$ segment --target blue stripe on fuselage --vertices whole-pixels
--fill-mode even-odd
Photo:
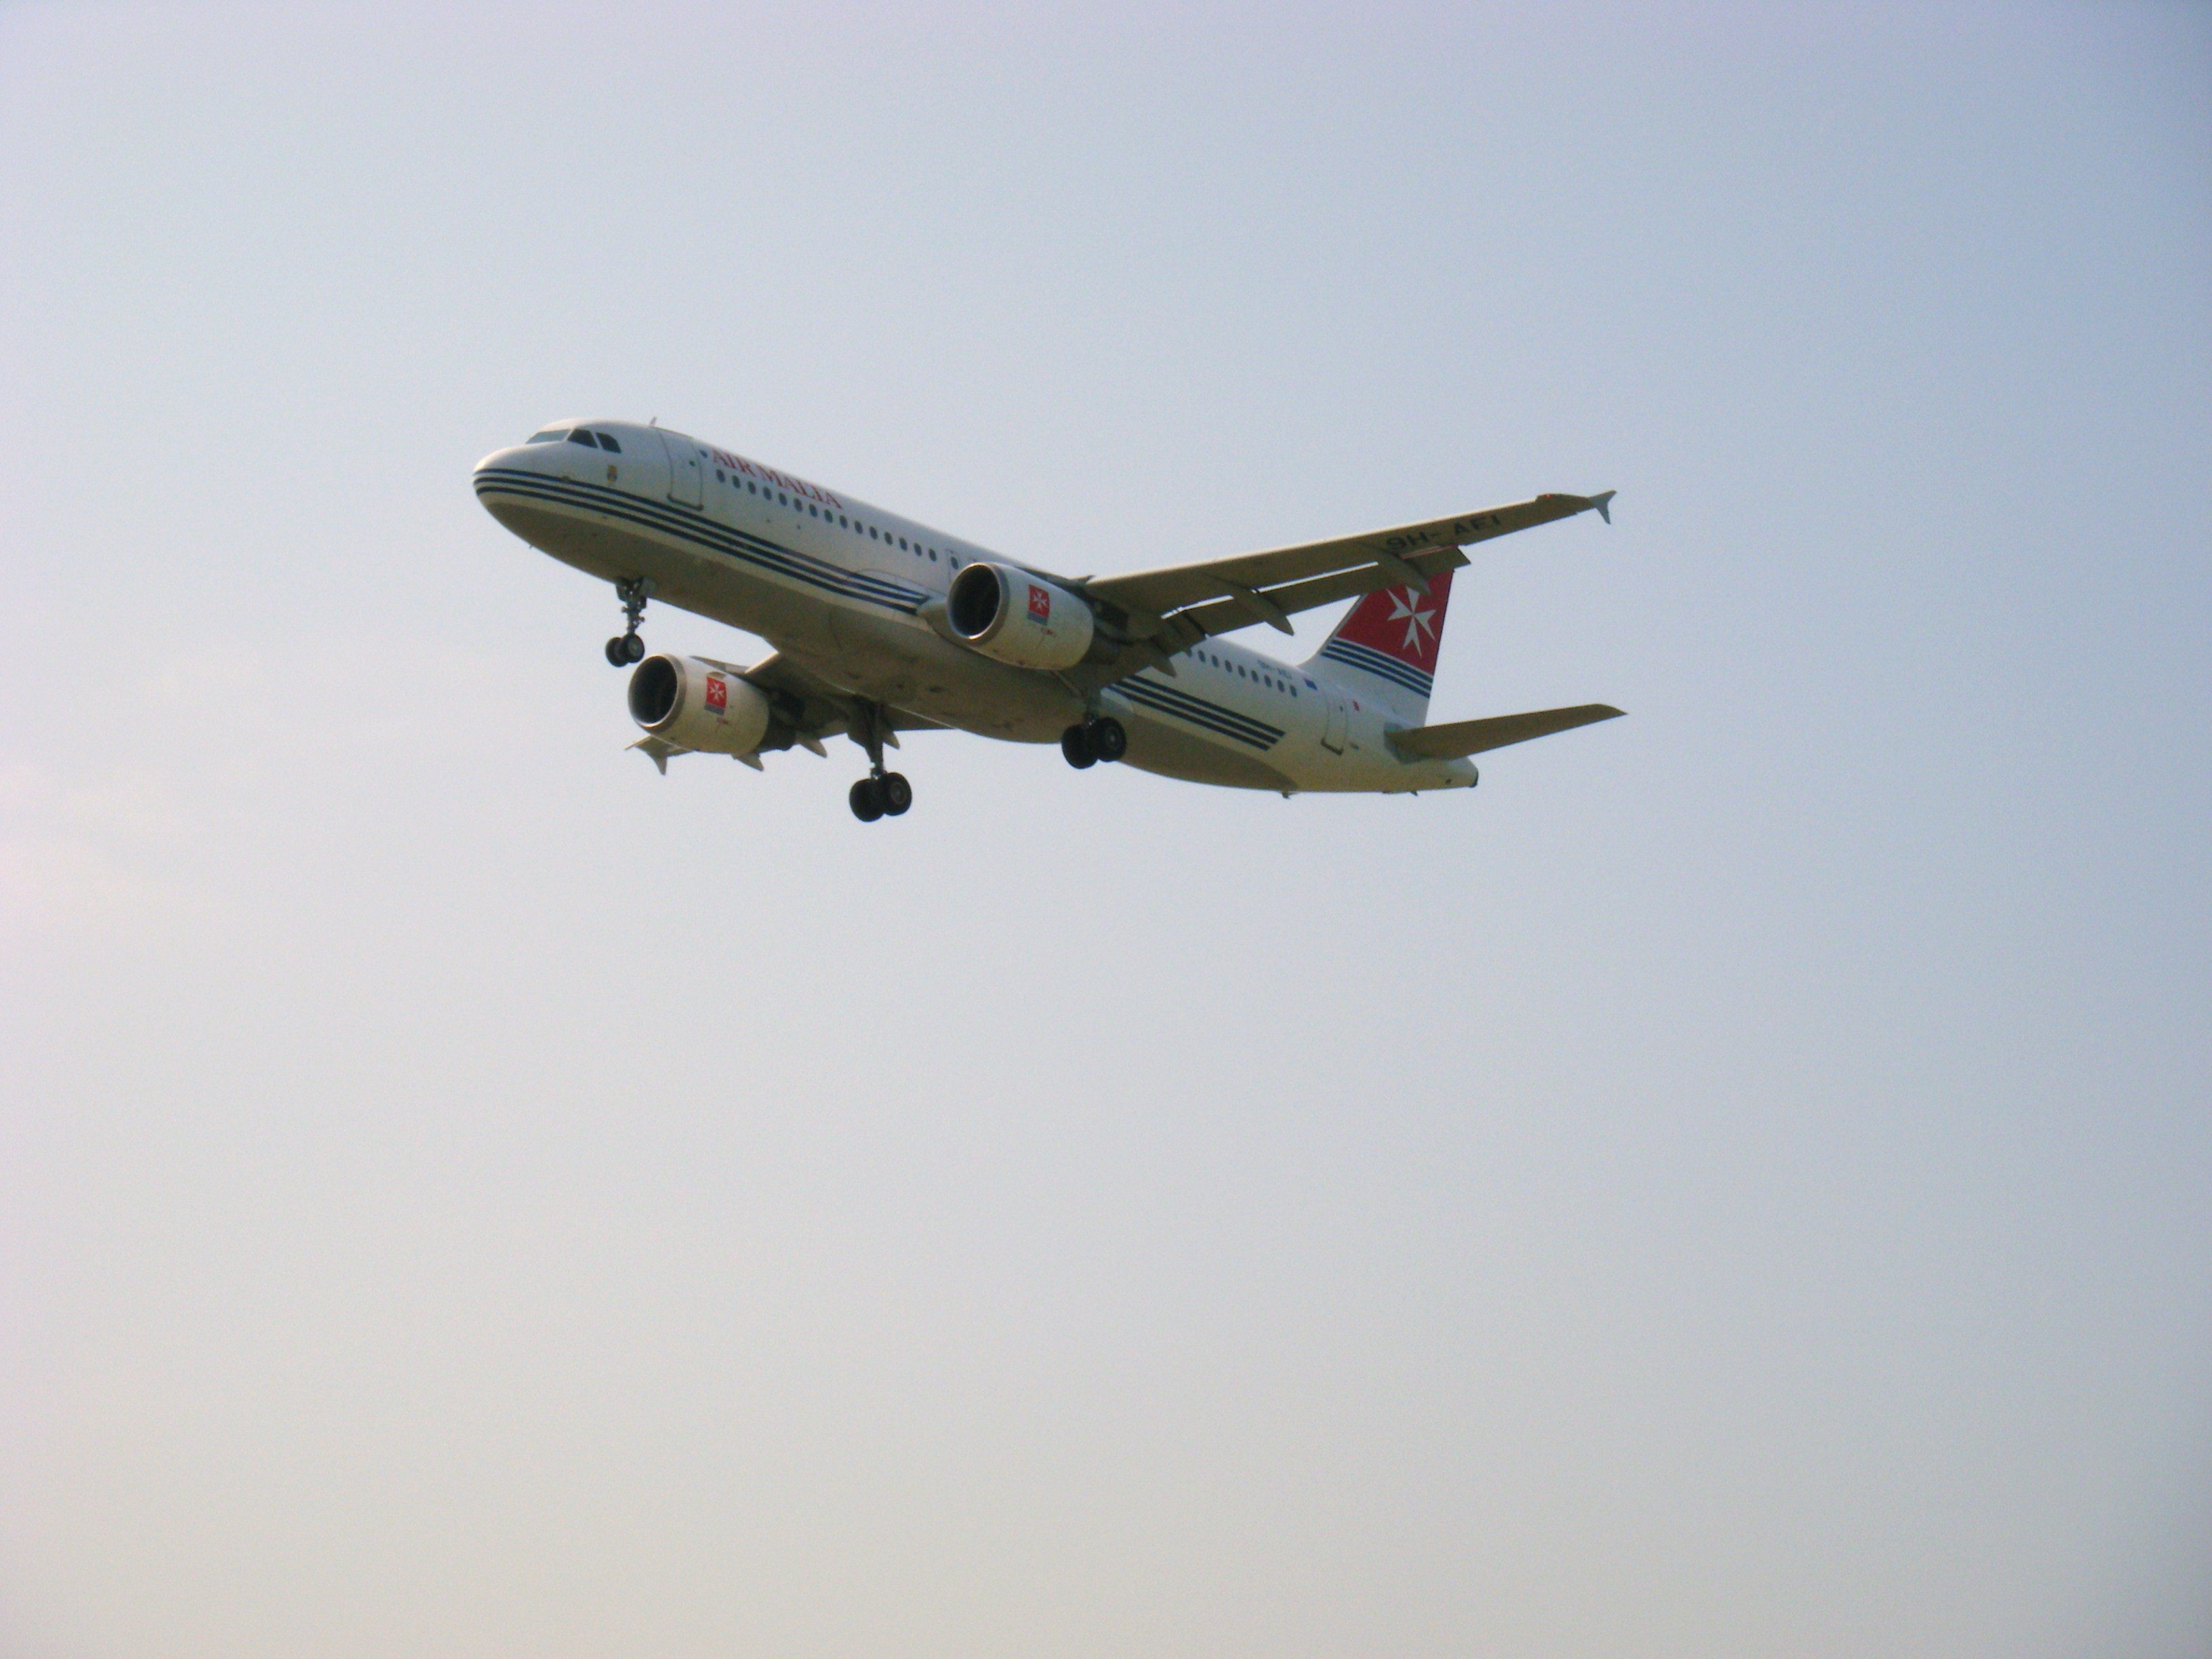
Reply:
[[[733,530],[697,513],[670,507],[614,489],[509,469],[486,469],[477,475],[476,489],[480,496],[500,495],[585,509],[637,525],[811,586],[910,616],[932,596],[929,591],[833,563],[749,532]]]
[[[1285,735],[1283,729],[1142,675],[1119,682],[1111,688],[1152,711],[1168,714],[1263,750],[1271,748]]]
[[[1396,684],[1425,699],[1431,695],[1432,678],[1382,653],[1351,641],[1332,639],[1321,652],[1322,658]]]

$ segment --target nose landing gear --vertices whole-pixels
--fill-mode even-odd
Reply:
[[[1066,728],[1060,741],[1063,756],[1071,766],[1083,770],[1099,762],[1113,763],[1122,759],[1127,751],[1127,738],[1121,722],[1111,716],[1100,716]]]
[[[884,710],[879,706],[868,705],[857,720],[851,735],[867,750],[871,763],[870,775],[854,782],[848,793],[848,803],[854,816],[863,823],[872,823],[883,817],[904,815],[913,803],[913,789],[902,774],[884,770],[883,753],[887,726]]]
[[[644,611],[654,587],[649,577],[616,581],[615,587],[628,623],[624,633],[610,638],[605,648],[606,659],[612,666],[622,667],[640,662],[645,655],[645,645],[637,630]]]

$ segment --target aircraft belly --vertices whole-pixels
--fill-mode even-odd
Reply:
[[[1274,791],[1295,791],[1300,787],[1259,755],[1191,733],[1170,722],[1142,714],[1121,716],[1130,742],[1123,763],[1146,771],[1184,781],[1226,787]]]
[[[836,647],[833,661],[815,665],[828,677],[874,698],[972,732],[1012,741],[1051,742],[1083,714],[1081,700],[1050,676],[1001,665],[949,641],[912,617],[840,604],[830,611]]]

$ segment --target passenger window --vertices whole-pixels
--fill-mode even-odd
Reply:
[[[850,528],[844,514],[839,514],[837,520],[841,527]]]
[[[777,497],[779,502],[787,507],[791,504],[788,498],[783,492],[778,491]]]
[[[931,562],[937,562],[939,557],[937,551],[933,549],[929,550],[928,556]]]
[[[602,447],[612,453],[621,453],[621,446],[612,435],[605,432],[600,432],[596,434]]]
[[[751,482],[748,482],[745,486],[748,493],[757,493],[757,485]]]
[[[568,433],[568,441],[589,447],[597,447],[592,435],[587,430],[578,428]]]
[[[872,539],[878,538],[878,533],[874,526],[868,526],[867,532]]]
[[[725,474],[721,469],[718,468],[715,471],[715,476],[718,482],[725,482]]]
[[[820,517],[819,509],[812,504],[809,504],[807,509],[811,516]]]
[[[906,538],[902,537],[897,539],[897,544],[902,550],[908,550],[908,544]]]

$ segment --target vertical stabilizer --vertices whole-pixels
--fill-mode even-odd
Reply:
[[[1306,667],[1364,696],[1413,726],[1425,724],[1454,572],[1447,571],[1429,577],[1426,593],[1410,586],[1390,586],[1368,594],[1357,602]]]

